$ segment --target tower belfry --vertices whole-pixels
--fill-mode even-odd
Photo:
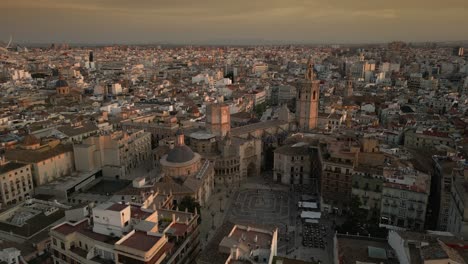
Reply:
[[[317,78],[317,73],[314,68],[314,63],[313,65],[312,59],[308,59],[307,68],[305,76],[305,80],[300,86],[296,104],[296,114],[298,121],[298,126],[301,131],[307,131],[312,130],[317,128],[318,120],[318,110],[320,87],[320,82]]]
[[[307,64],[307,69],[305,78],[306,78],[307,81],[313,81],[316,77],[316,73],[314,71],[314,65],[310,57]]]

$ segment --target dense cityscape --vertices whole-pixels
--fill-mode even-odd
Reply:
[[[93,45],[51,44],[40,46],[19,44],[11,38],[0,47],[0,263],[143,264],[169,263],[226,264],[404,263],[468,263],[468,151],[468,55],[466,42],[394,42],[380,44],[286,45]]]

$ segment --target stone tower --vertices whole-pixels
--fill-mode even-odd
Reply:
[[[230,113],[228,104],[218,103],[208,104],[206,111],[206,127],[209,132],[219,137],[224,137],[230,130]]]
[[[320,82],[317,78],[317,76],[312,62],[309,58],[307,70],[304,83],[300,85],[299,92],[297,97],[296,106],[296,114],[298,122],[299,130],[303,131],[307,131],[312,130],[317,128],[318,122],[318,108],[319,104]]]
[[[347,81],[344,95],[345,97],[349,97],[353,95],[353,82],[351,78],[352,77],[348,77]]]

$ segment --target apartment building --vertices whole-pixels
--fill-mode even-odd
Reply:
[[[383,186],[380,213],[381,218],[380,225],[391,229],[399,229],[424,230],[428,200],[430,192],[430,176],[413,168],[388,168],[384,168],[383,175],[385,179]]]
[[[24,201],[28,197],[32,194],[33,190],[33,180],[31,170],[31,165],[13,162],[8,162],[2,157],[0,157],[0,206],[10,205]]]
[[[49,231],[52,239],[52,256],[55,264],[76,264],[115,263],[119,264],[128,263],[190,263],[195,257],[199,250],[198,214],[168,210],[151,210],[135,204],[115,203],[108,202],[101,204],[94,208],[92,218],[85,218],[77,222],[65,222],[54,227]]]

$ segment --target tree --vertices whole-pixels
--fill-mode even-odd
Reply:
[[[178,207],[180,211],[184,211],[187,209],[188,212],[195,213],[195,207],[199,215],[199,221],[201,220],[201,216],[200,213],[201,207],[199,203],[193,197],[189,196],[184,196],[186,197],[183,197],[178,206]]]
[[[373,237],[377,237],[386,238],[388,230],[379,226],[379,219],[378,212],[373,214],[369,218],[369,213],[367,209],[360,208],[362,204],[358,196],[353,195],[350,201],[348,218],[345,221],[341,226],[337,228],[337,231],[341,233],[345,233],[367,235],[369,234]]]
[[[266,110],[266,103],[261,103],[263,104],[256,105],[254,109],[255,112],[258,118],[261,118],[263,114]]]

